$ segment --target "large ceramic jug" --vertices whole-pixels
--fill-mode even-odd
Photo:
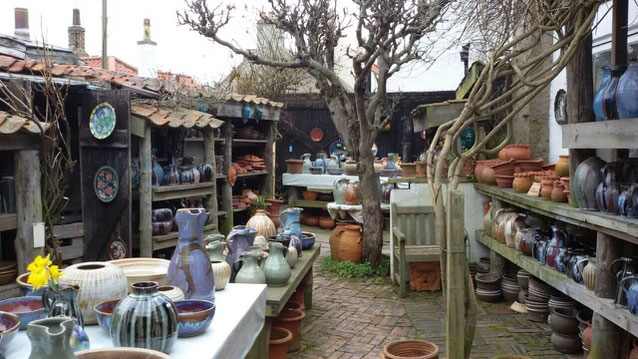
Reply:
[[[236,276],[241,266],[241,257],[244,252],[249,251],[251,245],[253,245],[256,234],[257,233],[255,229],[249,228],[243,225],[238,225],[233,228],[227,237],[226,242],[226,246],[228,250],[225,261],[231,266],[231,276],[230,281],[234,282]]]
[[[519,230],[527,227],[524,220],[525,216],[523,214],[515,213],[508,218],[505,222],[504,227],[504,232],[505,242],[507,246],[511,248],[515,248],[515,239],[516,235]]]
[[[340,167],[340,162],[338,158],[334,153],[333,155],[331,155],[326,168],[329,169],[339,169]]]
[[[269,254],[263,266],[263,271],[266,278],[266,283],[270,286],[283,286],[287,284],[291,274],[290,267],[287,260],[288,252],[288,248],[284,247],[280,242],[268,242],[269,250]]]
[[[618,213],[618,201],[620,194],[620,188],[618,182],[618,170],[619,165],[615,162],[609,162],[601,170],[602,181],[598,186],[596,192],[596,200],[598,208],[602,212],[614,214]]]
[[[616,95],[616,102],[619,118],[634,118],[638,117],[638,104],[635,99],[638,98],[638,63],[634,62],[629,64],[627,69],[619,80]]]
[[[258,262],[261,257],[261,251],[247,251],[242,254],[242,264],[241,268],[234,279],[235,283],[263,284],[266,284],[266,278],[264,273]]]
[[[574,174],[570,188],[572,195],[576,201],[579,208],[584,210],[597,211],[596,194],[597,186],[602,182],[601,169],[605,164],[605,162],[596,156],[592,156],[579,164]]]
[[[313,165],[312,161],[310,159],[311,155],[310,153],[306,153],[302,155],[301,158],[303,161],[302,174],[310,174],[310,169]]]
[[[567,235],[564,230],[557,226],[552,226],[553,236],[546,247],[546,251],[545,264],[550,267],[556,269],[556,258],[560,252],[560,248],[564,248]]]
[[[297,236],[297,238],[302,238],[302,233],[300,221],[300,216],[303,209],[294,207],[291,207],[281,212],[279,217],[282,229],[282,233],[284,234]]]
[[[210,261],[224,261],[225,259],[223,253],[224,245],[221,241],[225,237],[220,234],[210,234],[205,239],[206,244],[206,248]]]
[[[345,192],[347,188],[349,180],[346,178],[341,178],[339,179],[334,181],[333,186],[333,197],[335,201],[336,204],[344,204],[346,203],[344,198]]]
[[[601,121],[605,120],[603,109],[603,95],[605,91],[609,85],[611,78],[611,74],[610,70],[608,66],[601,66],[602,74],[602,79],[601,83],[599,87],[596,91],[594,95],[593,106],[593,110],[597,121]]]
[[[608,86],[603,95],[603,111],[605,116],[605,120],[612,120],[619,119],[619,116],[616,101],[616,94],[618,86],[619,81],[624,72],[627,67],[626,65],[616,65],[610,67],[611,74],[611,78]]]
[[[71,337],[71,346],[74,351],[89,349],[90,343],[88,336],[84,329],[84,323],[81,310],[78,303],[79,286],[75,285],[63,285],[57,292],[49,290],[43,293],[42,300],[44,307],[47,312],[49,317],[63,316],[73,318],[75,323]]]
[[[627,299],[624,291],[621,285],[621,281],[622,279],[636,274],[636,267],[637,259],[632,257],[621,257],[621,258],[614,260],[611,265],[611,272],[616,274],[616,276],[618,287],[616,296],[614,300],[614,303],[616,306],[626,308],[627,306]]]
[[[31,342],[31,353],[28,359],[48,359],[52,358],[61,359],[76,359],[71,343],[75,322],[73,318],[61,316],[41,319],[30,322],[27,327],[27,335]]]
[[[179,235],[178,243],[170,262],[167,275],[167,283],[180,288],[183,292],[186,299],[196,299],[214,301],[215,295],[215,289],[214,276],[209,257],[204,245],[203,228],[207,220],[207,214],[205,208],[178,209],[175,217],[178,225]]]

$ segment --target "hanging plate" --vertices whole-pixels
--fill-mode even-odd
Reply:
[[[311,129],[310,136],[313,142],[320,142],[323,138],[324,135],[322,130],[318,128]]]
[[[119,188],[119,181],[118,176],[115,170],[108,166],[103,166],[96,172],[94,185],[94,189],[97,196],[101,201],[107,203],[112,201],[117,195]]]
[[[90,131],[93,136],[98,139],[104,139],[111,135],[115,128],[116,122],[116,115],[115,110],[109,103],[103,103],[96,106],[93,110],[90,117],[89,121]]]

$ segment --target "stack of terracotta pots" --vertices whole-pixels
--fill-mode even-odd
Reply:
[[[305,290],[298,287],[293,293],[288,301],[280,313],[275,319],[271,331],[269,345],[269,359],[283,359],[287,358],[287,353],[299,350],[301,347],[301,321],[306,317],[304,301],[305,295]]]

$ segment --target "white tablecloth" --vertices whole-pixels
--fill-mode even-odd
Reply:
[[[248,284],[234,284],[230,283],[224,290],[216,292],[216,311],[211,325],[204,334],[196,337],[186,338],[178,338],[174,344],[170,356],[174,359],[199,359],[203,358],[238,359],[246,357],[265,323],[266,285]],[[30,343],[25,330],[19,332],[9,344],[8,352],[3,353],[7,359],[27,359],[30,354]],[[112,347],[111,340],[98,325],[84,326],[91,343],[91,349],[98,348]]]
[[[353,205],[339,204],[332,202],[326,205],[328,212],[333,219],[339,219],[344,220],[353,219],[359,223],[363,223],[362,205]],[[385,204],[381,204],[382,211],[389,211],[391,205]]]
[[[326,174],[322,175],[304,174],[298,174],[282,173],[282,186],[308,187],[318,189],[332,190],[335,181],[341,178],[346,178],[354,181],[358,181],[358,176],[336,175],[330,175]],[[380,181],[382,184],[388,182],[388,177],[380,177]]]

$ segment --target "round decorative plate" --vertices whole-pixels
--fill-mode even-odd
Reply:
[[[112,201],[117,195],[119,188],[119,179],[117,174],[115,170],[108,166],[103,166],[96,172],[94,185],[94,189],[97,196],[101,201],[107,203]]]
[[[98,139],[104,139],[111,135],[111,134],[115,128],[116,122],[116,115],[115,110],[109,103],[103,103],[96,106],[93,110],[90,117],[89,122],[90,131],[93,136]]]
[[[323,138],[324,135],[322,130],[318,128],[311,129],[310,136],[313,142],[320,142]]]
[[[109,260],[114,260],[126,258],[128,257],[128,248],[126,243],[119,237],[114,237],[107,243],[108,256]]]

